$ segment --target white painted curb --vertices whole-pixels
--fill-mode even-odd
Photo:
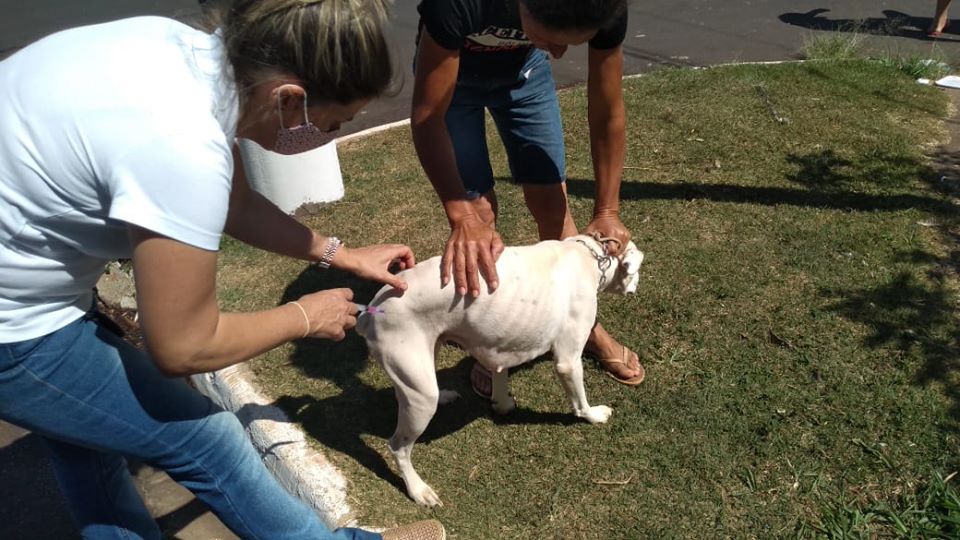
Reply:
[[[240,364],[211,373],[196,375],[190,377],[196,388],[222,407],[236,414],[264,463],[285,489],[311,507],[331,529],[355,525],[355,514],[347,502],[347,478],[319,452],[309,447],[302,430],[253,386],[248,366]]]

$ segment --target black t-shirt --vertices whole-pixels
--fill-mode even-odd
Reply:
[[[433,39],[441,46],[450,50],[460,49],[460,76],[467,74],[472,78],[507,79],[517,77],[533,48],[521,28],[518,0],[422,0],[418,6],[421,30],[425,27]],[[626,13],[607,28],[601,28],[589,42],[589,46],[596,49],[610,49],[618,46],[624,41],[627,27],[627,17]]]

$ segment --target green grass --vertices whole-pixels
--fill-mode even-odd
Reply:
[[[363,340],[352,334],[341,343],[304,341],[272,351],[251,363],[262,385],[351,479],[353,502],[364,523],[388,525],[433,516],[444,522],[454,538],[712,538],[956,536],[956,488],[943,478],[957,470],[960,388],[956,370],[960,357],[956,268],[959,194],[935,174],[923,154],[944,137],[945,96],[878,62],[826,62],[769,66],[735,66],[704,70],[668,70],[624,82],[630,123],[621,215],[647,256],[636,296],[601,298],[599,318],[610,331],[643,355],[649,379],[637,389],[617,385],[590,363],[585,374],[589,402],[613,407],[611,423],[594,427],[573,418],[548,361],[535,362],[510,374],[519,409],[500,419],[468,387],[469,359],[456,349],[443,348],[437,364],[441,387],[458,390],[465,398],[440,410],[414,450],[413,463],[446,503],[440,510],[419,509],[406,496],[385,447],[395,423],[396,405],[391,384],[380,367],[368,362]],[[407,129],[396,129],[340,147],[347,197],[309,220],[310,226],[343,237],[349,245],[405,241],[422,260],[439,253],[448,232],[442,211],[416,160]],[[379,287],[336,272],[322,272],[227,242],[220,276],[223,307],[242,309],[270,306],[318,288],[350,286],[362,302]],[[563,93],[571,207],[581,227],[587,223],[593,202],[584,93],[578,90]],[[536,234],[517,187],[503,179],[498,185],[501,208],[500,232],[508,244],[533,243]],[[508,177],[501,146],[492,138],[495,175]]]
[[[868,52],[865,40],[867,34],[874,33],[885,35],[895,35],[899,32],[895,28],[885,29],[875,29],[871,32],[865,32],[862,27],[854,26],[848,29],[834,32],[811,34],[804,37],[801,49],[801,56],[806,60],[825,61],[854,60],[868,58],[883,65],[903,72],[914,79],[923,78],[935,80],[950,74],[951,68],[943,51],[934,43],[928,52],[923,54],[913,52],[906,53],[896,48],[888,48],[884,50]]]
[[[801,47],[801,52],[804,58],[812,60],[846,60],[859,58],[864,49],[864,35],[855,28],[845,31],[841,31],[818,34],[809,34],[804,37]]]

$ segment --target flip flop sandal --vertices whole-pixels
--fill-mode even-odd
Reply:
[[[948,19],[945,23],[942,31],[930,30],[926,32],[927,37],[935,38],[942,36],[943,32],[947,31],[951,24],[951,21]]]
[[[616,364],[620,364],[629,368],[629,352],[634,352],[624,345],[621,345],[621,358],[600,358],[593,355],[589,355],[600,363],[606,374],[619,383],[630,386],[636,386],[642,383],[645,378],[645,370],[642,364],[638,363],[640,373],[628,379],[625,379],[617,376],[606,368],[604,365]]]
[[[470,379],[471,387],[476,395],[487,401],[492,401],[492,374],[482,365],[478,362],[475,362],[471,370]],[[483,389],[478,387],[477,382],[480,378],[487,379],[489,386],[489,392],[484,392]],[[513,397],[513,393],[508,391],[508,396]]]
[[[483,366],[478,362],[474,362],[470,375],[470,383],[472,389],[476,395],[488,401],[492,400],[492,374]],[[488,385],[486,389],[478,387],[478,379],[485,379]]]

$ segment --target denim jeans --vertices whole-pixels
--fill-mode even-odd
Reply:
[[[221,409],[179,379],[164,377],[145,353],[134,348],[89,315],[43,337],[15,343],[0,344],[0,418],[30,430],[43,437],[50,447],[55,474],[84,539],[161,539],[161,533],[140,498],[129,475],[124,455],[163,470],[205,502],[234,533],[244,539],[380,539],[380,535],[355,529],[329,531],[314,512],[284,490],[268,472],[235,416]]]
[[[458,171],[469,195],[480,196],[495,187],[486,138],[485,110],[489,110],[505,148],[512,177],[519,184],[560,184],[566,179],[563,129],[556,90],[550,64],[543,51],[534,50],[515,81],[459,81],[445,117],[445,123],[453,145]]]

